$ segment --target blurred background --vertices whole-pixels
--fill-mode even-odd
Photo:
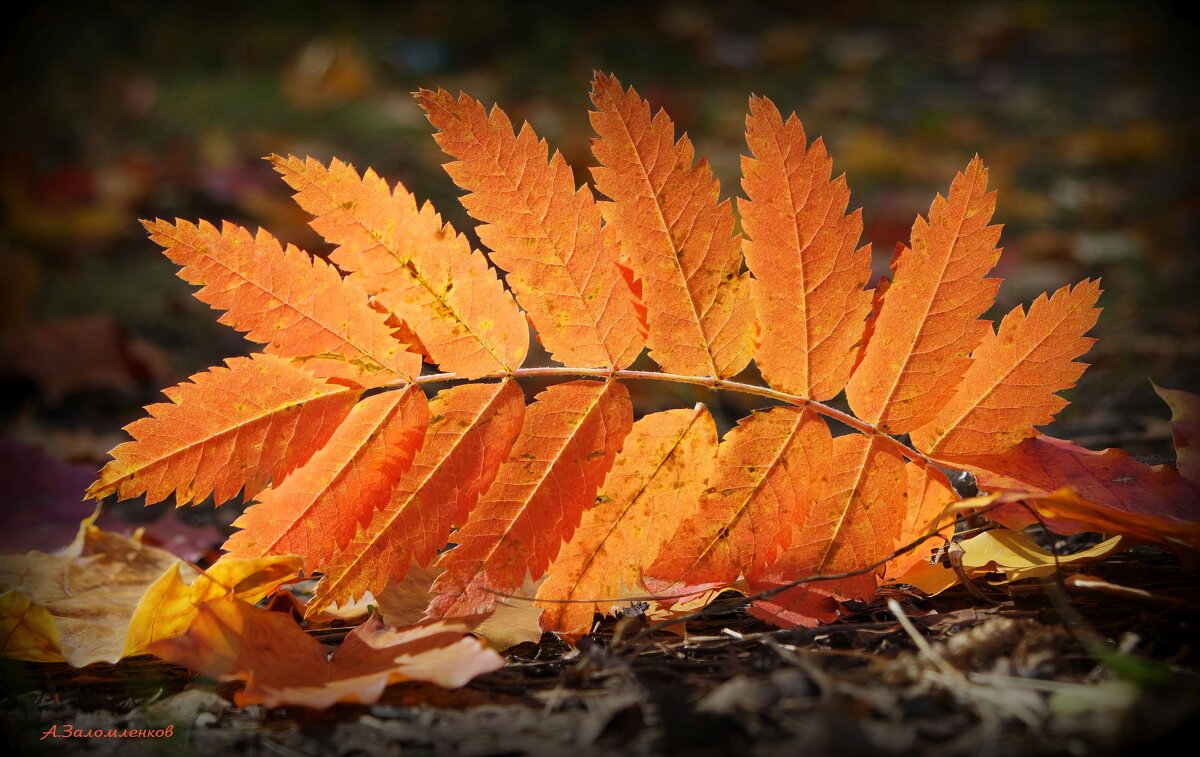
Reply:
[[[1067,283],[1102,275],[1106,292],[1089,369],[1051,433],[1092,447],[1121,446],[1144,455],[1171,455],[1168,413],[1147,382],[1200,391],[1200,322],[1195,29],[1168,2],[716,3],[696,2],[563,4],[414,2],[206,3],[187,8],[127,0],[107,3],[40,3],[6,20],[0,62],[0,467],[0,501],[17,525],[0,536],[0,547],[22,550],[60,546],[91,508],[78,498],[128,423],[166,386],[250,347],[197,300],[136,222],[140,218],[228,219],[271,232],[318,255],[327,252],[262,156],[274,153],[340,157],[402,182],[469,234],[471,229],[411,91],[422,86],[463,90],[533,124],[588,179],[588,90],[592,69],[610,71],[668,112],[713,164],[725,196],[739,195],[738,166],[748,94],[766,94],[830,145],[836,173],[846,173],[882,273],[896,243],[976,152],[984,157],[999,195],[996,221],[1004,224],[1003,288],[993,317]],[[178,519],[134,502],[104,517],[149,524],[151,536],[197,558],[214,545],[239,506],[180,511]],[[752,406],[740,399],[636,386],[639,410],[709,399],[720,403],[725,426]]]

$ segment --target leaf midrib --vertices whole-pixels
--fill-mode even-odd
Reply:
[[[954,235],[954,239],[946,255],[939,272],[933,295],[928,298],[924,305],[924,311],[916,332],[912,339],[903,367],[897,371],[887,395],[880,408],[876,423],[881,423],[899,387],[902,377],[907,375],[915,346],[920,342],[926,328],[934,302],[938,299],[937,294],[944,282],[945,273],[954,257],[954,253],[961,240],[961,230],[971,206],[972,201],[975,197],[975,188],[978,182],[978,175],[972,177],[972,182],[966,197],[961,215],[958,220]],[[932,228],[932,211],[928,223]],[[949,204],[949,197],[945,199]]]
[[[613,521],[605,535],[598,543],[585,563],[578,572],[567,593],[567,597],[573,597],[575,591],[614,531],[632,508],[638,502],[658,473],[674,455],[682,441],[694,426],[700,416],[699,410],[695,410],[693,415],[686,426],[669,448],[664,456],[655,466],[653,471],[645,479],[635,495],[631,498],[618,516]]]
[[[520,189],[519,184],[514,182],[507,169],[500,161],[498,156],[492,156],[490,151],[479,140],[471,126],[451,110],[443,107],[452,119],[459,122],[470,140],[485,154],[492,158],[493,164],[509,184],[514,194],[519,198],[525,213],[535,220],[540,239],[544,240],[553,252],[556,259],[555,265],[562,269],[575,290],[575,297],[588,315],[593,317],[594,323],[584,324],[592,329],[596,335],[596,344],[605,354],[609,362],[608,367],[616,367],[619,355],[614,355],[599,327],[599,320],[594,318],[594,314],[584,294],[584,290],[576,280],[567,259],[563,257],[558,246],[548,233],[544,215],[539,216],[529,204],[526,195]],[[513,136],[514,145],[519,144],[520,136],[509,124],[509,130]],[[488,226],[495,227],[495,224],[485,222]],[[552,164],[552,159],[547,164],[548,169]],[[461,162],[465,162],[460,157],[454,156]],[[579,192],[575,189],[572,196]],[[545,141],[539,139],[539,144]]]
[[[634,139],[626,120],[620,113],[618,104],[614,102],[612,97],[606,92],[606,96],[612,105],[624,132],[629,141],[641,170],[640,175],[649,193],[664,240],[664,246],[673,264],[673,268],[686,293],[696,329],[704,346],[705,355],[708,361],[712,376],[719,377],[711,345],[705,333],[695,296],[683,271],[679,257],[682,250],[677,249],[671,236],[671,228],[663,214],[660,199],[660,192],[656,191],[650,180],[649,173],[637,143]],[[672,152],[678,147],[672,132]],[[653,115],[649,121],[653,129]],[[693,167],[689,166],[687,171],[692,173]]]

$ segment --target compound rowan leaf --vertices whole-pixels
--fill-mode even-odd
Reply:
[[[647,415],[635,423],[598,494],[595,506],[584,514],[580,525],[552,564],[537,594],[542,609],[542,629],[572,636],[579,636],[590,628],[594,611],[605,612],[622,591],[638,586],[641,570],[651,564],[673,536],[677,525],[695,510],[716,458],[717,442],[716,424],[706,407],[698,404],[695,408],[672,410]],[[586,603],[589,598],[611,601]]]
[[[88,495],[224,501],[242,489],[254,500],[227,546],[232,556],[295,553],[324,574],[309,615],[388,591],[433,617],[480,612],[511,592],[537,596],[506,641],[525,637],[543,607],[543,626],[572,638],[586,631],[594,613],[647,587],[661,596],[647,617],[671,619],[731,586],[779,591],[753,600],[753,614],[785,626],[836,618],[842,600],[871,598],[879,579],[921,581],[938,538],[952,537],[951,516],[971,507],[1015,528],[1041,519],[1057,531],[1103,530],[1180,547],[1200,547],[1200,469],[1195,452],[1200,398],[1160,389],[1171,406],[1180,468],[1144,466],[1118,451],[1096,453],[1035,433],[1066,403],[1055,394],[1077,381],[1097,313],[1098,283],[1089,280],[1011,311],[996,328],[980,318],[994,301],[999,281],[986,277],[1000,255],[987,171],[976,157],[896,248],[888,277],[868,291],[869,252],[857,246],[863,224],[820,139],[810,145],[798,118],[755,96],[747,119],[742,241],[711,170],[667,116],[610,76],[597,73],[593,86],[597,200],[527,123],[517,132],[503,111],[442,90],[417,92],[482,241],[511,289],[506,292],[485,256],[404,188],[339,161],[272,157],[315,229],[335,246],[331,265],[237,226],[158,222],[146,225],[204,299],[269,353],[235,359],[166,392],[169,399],[133,425]],[[374,698],[394,673],[390,660],[367,673],[337,672],[311,640],[304,674],[260,683],[262,657],[241,659],[241,634],[264,628],[231,601],[241,591],[211,577],[191,583],[178,566],[148,590],[133,650],[178,631],[205,600],[179,653],[201,665],[221,643],[219,674],[249,679],[250,700],[314,704]],[[763,396],[783,405],[744,418],[718,446],[713,418],[701,407],[648,414],[634,426],[628,379],[654,379]],[[67,642],[52,613],[15,588],[0,596],[0,632],[23,654],[56,659]],[[937,464],[972,472],[988,496],[962,503]],[[518,302],[558,366],[525,366],[529,335]],[[518,378],[581,378],[544,390],[527,409]],[[766,387],[732,383],[756,351]],[[663,371],[627,370],[647,344]],[[426,404],[420,385],[467,379]],[[856,418],[819,403],[844,391]],[[850,427],[834,440],[820,414]],[[420,376],[418,355],[448,372]]]
[[[824,422],[811,411],[790,407],[777,407],[744,417],[720,444],[716,464],[696,513],[679,523],[669,545],[646,571],[647,583],[657,594],[689,593],[732,584],[741,575],[760,575],[789,543],[797,525],[804,522],[813,503],[823,489],[830,459],[830,433]]]
[[[370,387],[399,379],[408,381],[420,372],[421,359],[394,338],[384,323],[385,317],[369,307],[367,292],[353,282],[345,281],[331,265],[290,245],[286,249],[265,230],[253,235],[240,226],[225,222],[220,230],[203,220],[198,226],[179,219],[174,225],[162,220],[143,223],[153,241],[162,246],[167,257],[180,266],[179,277],[201,287],[194,296],[214,308],[226,311],[219,320],[246,334],[249,340],[265,344],[267,353],[301,360],[317,376],[346,378]]]
[[[527,409],[521,433],[493,483],[461,529],[450,538],[459,545],[443,555],[438,564],[445,570],[436,581],[428,615],[438,617],[476,613],[492,607],[494,591],[511,592],[530,578],[540,578],[560,549],[562,541],[571,537],[584,510],[590,506],[633,422],[628,390],[619,382],[575,381],[546,388]]]
[[[749,199],[738,200],[747,240],[744,245],[747,264],[755,277],[754,298],[762,330],[756,362],[768,384],[777,389],[818,400],[830,399],[840,392],[848,380],[871,302],[871,291],[863,289],[871,275],[869,244],[855,251],[862,229],[861,211],[846,214],[850,193],[844,175],[831,182],[832,162],[821,139],[808,146],[804,128],[794,113],[785,122],[775,105],[767,98],[751,97],[745,138],[754,157],[742,157],[743,188]]]
[[[904,522],[908,479],[904,461],[893,447],[886,445],[875,436],[850,434],[833,439],[829,455],[831,462],[823,491],[803,520],[791,544],[769,568],[749,575],[751,586],[755,588],[778,585],[809,576],[847,573],[866,567],[884,558],[895,550],[895,543]],[[819,591],[847,599],[872,597],[876,587],[876,577],[872,572],[832,581],[821,581]]]
[[[938,195],[931,207],[928,222],[919,215],[912,229],[911,248],[896,258],[894,278],[873,321],[873,333],[846,387],[848,403],[859,418],[890,433],[905,433],[926,424],[948,402],[970,362],[969,355],[988,331],[988,322],[977,318],[992,305],[1000,280],[984,278],[998,260],[1000,226],[988,226],[995,206],[995,193],[986,192],[987,172],[978,156],[954,180],[947,198]]]
[[[0,594],[0,637],[5,640],[0,649],[0,657],[31,662],[60,662],[64,660],[63,643],[51,612],[46,608],[37,604],[26,594],[17,589],[11,589]]]
[[[719,202],[719,186],[705,160],[694,166],[694,148],[686,134],[675,142],[673,122],[662,109],[651,119],[650,106],[632,87],[626,92],[615,78],[596,73],[591,98],[597,109],[589,114],[598,136],[591,147],[601,166],[591,169],[598,191],[612,199],[599,207],[641,282],[646,313],[650,354],[667,372],[725,378],[743,370],[753,356],[756,328],[749,274],[741,274],[740,236],[735,236],[731,202]]]
[[[411,385],[404,390],[377,394],[358,403],[324,446],[288,478],[257,496],[258,504],[251,505],[232,525],[241,529],[227,540],[223,549],[235,556],[245,558],[293,554],[303,557],[307,571],[324,570],[335,550],[348,544],[360,526],[365,525],[386,502],[394,487],[410,466],[423,440],[429,416],[425,395],[418,386]]]
[[[282,358],[259,354],[246,358],[233,358],[164,392],[171,402],[147,406],[148,416],[125,427],[133,439],[112,449],[112,460],[100,472],[99,479],[86,492],[96,500],[115,493],[122,499],[145,494],[148,505],[174,494],[178,505],[201,502],[212,493],[217,504],[233,498],[244,486],[248,498],[258,494],[273,479],[278,482],[304,462],[326,442],[357,400],[360,389],[324,382]]]
[[[488,489],[519,434],[525,411],[523,392],[513,380],[498,383],[461,385],[439,393],[429,405],[430,421],[425,440],[413,464],[392,491],[389,501],[331,562],[309,608],[317,610],[333,602],[343,604],[371,591],[377,596],[390,581],[401,581],[411,562],[426,567],[448,540],[452,526],[464,523],[481,494]]]
[[[926,454],[951,463],[957,455],[984,455],[1002,452],[1036,433],[1033,427],[1051,422],[1055,414],[1069,403],[1054,393],[1072,387],[1087,366],[1072,360],[1087,351],[1096,340],[1083,336],[1095,323],[1100,311],[1094,306],[1101,292],[1097,281],[1084,281],[1073,288],[1063,287],[1048,299],[1044,294],[1033,302],[1027,315],[1019,305],[1002,320],[998,332],[989,331],[973,353],[972,360],[953,397],[929,423],[911,432],[912,442]]]
[[[476,229],[482,242],[491,250],[493,263],[508,272],[507,283],[539,332],[541,342],[555,359],[567,365],[625,368],[638,356],[645,342],[629,282],[619,267],[618,250],[601,231],[601,214],[588,187],[576,188],[571,169],[557,151],[547,162],[548,145],[526,124],[517,135],[505,113],[495,106],[489,114],[481,103],[464,94],[457,99],[446,91],[420,90],[416,98],[439,133],[434,136],[444,151],[457,160],[444,166],[454,181],[469,194],[462,198],[464,208],[482,224]]]
[[[220,680],[247,682],[245,688],[234,695],[237,705],[262,704],[270,708],[291,704],[321,710],[339,702],[375,703],[389,683],[411,680],[427,681],[446,688],[460,688],[477,675],[502,667],[505,660],[467,634],[479,619],[436,621],[398,630],[386,629],[376,616],[353,630],[332,654],[299,627],[290,615],[262,610],[230,596],[204,602],[185,634],[151,644],[152,654]]]
[[[525,360],[529,332],[524,318],[481,253],[472,249],[467,239],[445,223],[428,201],[419,208],[415,197],[399,184],[393,189],[369,168],[361,178],[353,166],[334,159],[327,167],[315,159],[271,157],[275,168],[295,191],[295,202],[314,216],[312,227],[337,248],[330,259],[350,274],[349,281],[362,286],[414,331],[433,362],[465,379],[514,370]]]

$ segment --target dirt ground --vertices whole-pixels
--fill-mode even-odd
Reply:
[[[232,685],[200,680],[151,658],[134,658],[115,666],[9,666],[5,678],[9,693],[32,691],[5,701],[0,717],[25,750],[53,753],[126,754],[187,750],[196,754],[429,754],[433,755],[782,754],[1121,754],[1185,739],[1200,710],[1200,679],[1195,674],[1196,576],[1182,572],[1176,560],[1148,549],[1103,563],[1093,574],[1129,586],[1153,586],[1154,599],[1137,603],[1072,593],[1065,616],[1055,586],[1017,585],[1009,592],[985,588],[989,603],[956,589],[929,601],[900,597],[911,632],[881,603],[859,609],[831,625],[811,629],[775,630],[744,614],[735,593],[727,593],[704,617],[689,622],[687,637],[651,629],[640,615],[606,622],[575,651],[551,635],[507,650],[508,665],[454,692],[416,683],[394,685],[375,706],[340,705],[323,712],[231,706]],[[39,739],[52,724],[69,724],[78,730],[176,727],[170,740]],[[1099,658],[1089,644],[1093,635],[1116,639],[1118,649],[1138,656]],[[331,630],[322,639],[335,644],[340,634]]]

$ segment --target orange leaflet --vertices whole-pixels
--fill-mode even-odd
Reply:
[[[838,601],[827,593],[822,593],[821,584],[799,585],[784,591],[768,599],[758,599],[753,601],[748,609],[749,614],[766,622],[782,628],[813,627],[831,622],[836,619],[839,605]],[[769,587],[765,585],[757,588],[761,590]]]
[[[386,629],[376,616],[352,631],[331,656],[317,640],[303,631],[289,614],[261,610],[230,596],[202,603],[186,634],[152,643],[149,650],[158,657],[220,680],[246,681],[246,688],[233,696],[237,705],[262,704],[268,707],[296,705],[322,710],[338,702],[376,703],[388,684],[409,680],[428,681],[447,688],[462,687],[474,676],[502,667],[505,660],[467,635],[479,618],[432,622],[397,630]]]
[[[871,275],[869,244],[855,251],[862,229],[861,209],[846,216],[850,193],[844,175],[830,182],[833,164],[820,138],[808,148],[803,126],[794,113],[785,121],[771,100],[752,96],[746,124],[746,141],[754,157],[742,157],[743,187],[749,199],[738,203],[748,240],[743,244],[747,262],[756,279],[754,298],[763,334],[755,360],[768,384],[779,390],[823,401],[837,395],[847,382],[871,304],[871,291],[863,289]]]
[[[426,567],[447,541],[453,524],[463,524],[482,493],[490,486],[519,433],[525,411],[524,394],[512,379],[500,383],[464,385],[440,392],[429,405],[431,419],[424,443],[411,467],[394,488],[389,501],[331,562],[309,608],[313,613],[333,602],[344,604],[370,591],[378,597],[390,580],[400,581],[413,562]]]
[[[694,149],[687,135],[674,142],[674,124],[662,109],[651,119],[649,105],[632,87],[626,92],[615,78],[597,73],[591,97],[597,109],[589,114],[598,136],[591,146],[602,166],[592,169],[598,191],[614,200],[600,205],[603,214],[644,288],[650,355],[668,372],[725,378],[745,369],[753,354],[756,329],[749,274],[741,274],[740,235],[735,235],[730,201],[719,202],[719,187],[705,159],[693,166]]]
[[[1122,450],[1110,449],[1099,452],[1086,449],[1067,441],[1038,434],[1003,453],[990,455],[959,457],[954,464],[975,474],[980,489],[987,491],[1051,492],[1063,487],[1069,487],[1082,499],[1104,508],[1174,521],[1200,521],[1200,487],[1184,478],[1170,465],[1148,466],[1135,460]],[[1037,521],[1024,507],[1012,506],[989,512],[989,517],[1013,528],[1022,528]],[[1089,529],[1085,522],[1051,522],[1057,533],[1069,534]],[[1112,533],[1126,533],[1115,529]]]
[[[428,615],[438,617],[475,613],[492,607],[495,591],[510,592],[522,586],[528,573],[533,580],[541,577],[565,540],[571,537],[585,508],[589,507],[634,421],[628,391],[620,382],[575,381],[546,388],[526,411],[523,429],[492,485],[476,507],[467,523],[451,537],[459,546],[443,555],[438,564],[446,570],[436,581]]]
[[[111,450],[112,460],[101,470],[99,478],[86,492],[94,500],[116,493],[123,499],[145,494],[148,504],[160,501],[174,492],[178,505],[201,502],[211,493],[218,504],[232,498],[244,487],[248,498],[257,495],[272,480],[279,482],[325,444],[358,398],[360,389],[326,383],[281,358],[261,354],[226,361],[226,367],[215,367],[163,392],[172,402],[147,406],[148,416],[125,427],[133,439]]]
[[[937,197],[931,207],[928,222],[919,216],[913,226],[911,247],[895,260],[895,276],[873,324],[873,333],[846,388],[848,402],[859,418],[889,433],[905,433],[928,423],[949,400],[971,360],[968,356],[986,334],[989,322],[977,318],[993,304],[1000,280],[984,278],[998,260],[1000,226],[988,226],[995,206],[995,193],[986,192],[987,172],[978,156],[954,180],[947,198]]]
[[[1063,287],[1050,298],[1041,295],[1026,313],[1019,305],[1004,318],[997,333],[989,330],[972,355],[972,360],[953,397],[931,422],[911,432],[912,443],[929,455],[953,464],[956,455],[979,455],[1000,453],[1036,433],[1033,426],[1047,424],[1068,402],[1054,393],[1072,387],[1087,366],[1072,360],[1086,352],[1096,340],[1083,336],[1095,323],[1101,309],[1094,307],[1101,292],[1098,281],[1086,280],[1073,288]]]
[[[910,461],[905,464],[907,475],[907,500],[904,523],[895,541],[894,550],[906,546],[941,525],[937,532],[944,538],[930,538],[911,550],[889,561],[884,567],[884,574],[889,580],[902,582],[904,574],[915,565],[930,557],[935,550],[945,546],[954,533],[954,517],[945,513],[946,509],[960,498],[944,473],[931,465],[923,465]]]
[[[310,225],[337,248],[330,257],[343,270],[353,272],[347,281],[361,285],[413,330],[433,362],[465,379],[514,370],[524,361],[528,345],[528,328],[511,295],[504,288],[482,254],[472,249],[467,239],[445,223],[428,201],[418,209],[416,198],[398,183],[394,190],[370,169],[360,178],[354,167],[335,159],[327,167],[315,159],[271,157],[272,163],[294,190],[296,203],[315,216]]]
[[[663,550],[653,565],[647,569],[648,583],[657,594],[676,594],[732,584],[740,575],[759,575],[776,558],[781,548],[791,543],[793,532],[803,524],[813,503],[823,486],[830,459],[830,433],[824,422],[810,411],[791,407],[777,407],[744,417],[720,444],[716,466],[696,513],[679,523],[668,549]]]
[[[423,439],[429,416],[425,396],[418,386],[411,385],[402,391],[385,392],[368,398],[357,404],[327,443],[309,461],[281,483],[268,489],[232,524],[242,530],[230,537],[223,547],[234,556],[247,558],[271,555],[297,555],[303,557],[307,571],[323,570],[336,549],[349,543],[359,526],[364,525],[386,501],[398,479],[408,470]]]
[[[308,370],[320,376],[346,378],[371,387],[399,379],[410,380],[420,372],[421,357],[406,350],[385,325],[385,317],[369,307],[367,292],[355,283],[344,281],[335,268],[291,245],[285,250],[275,238],[261,229],[255,237],[241,227],[225,222],[220,231],[204,220],[197,226],[179,219],[175,225],[162,220],[143,223],[153,241],[164,247],[166,256],[181,267],[177,275],[192,284],[202,285],[195,297],[216,309],[226,311],[219,320],[246,334],[247,339],[267,345],[266,353],[301,359]]]
[[[1176,463],[1180,475],[1200,487],[1200,396],[1187,391],[1167,389],[1154,385],[1154,390],[1168,405],[1172,414],[1171,421],[1174,445],[1177,455]]]
[[[828,478],[819,497],[808,512],[791,544],[768,570],[759,569],[748,576],[752,587],[777,585],[808,576],[849,572],[868,566],[891,553],[905,518],[907,478],[903,460],[893,448],[863,434],[849,434],[832,440]],[[873,572],[834,581],[822,581],[818,590],[844,598],[870,598],[874,593],[877,581]]]
[[[708,481],[717,450],[716,424],[707,409],[699,403],[695,408],[664,411],[645,416],[634,424],[596,499],[596,505],[585,513],[579,527],[552,565],[537,594],[542,611],[542,629],[578,637],[590,628],[594,611],[605,612],[613,602],[582,602],[564,603],[545,600],[611,599],[638,585],[641,569],[650,565],[674,533],[674,526],[693,512]]]
[[[571,169],[557,151],[547,163],[547,146],[526,123],[516,135],[506,114],[496,106],[489,115],[481,103],[464,94],[456,100],[448,91],[421,90],[416,97],[438,132],[435,138],[444,151],[457,160],[444,166],[456,183],[470,193],[461,199],[468,212],[483,223],[477,229],[481,241],[491,250],[493,263],[508,272],[506,281],[540,333],[540,340],[555,359],[572,366],[625,368],[640,354],[644,341],[629,282],[618,265],[618,249],[602,234],[600,213],[588,187],[576,188]]]

